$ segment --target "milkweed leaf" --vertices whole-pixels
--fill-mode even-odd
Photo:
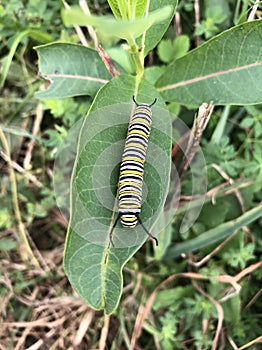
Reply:
[[[173,101],[187,105],[197,106],[204,102],[214,101],[214,104],[240,104],[238,105],[262,103],[262,88],[260,82],[262,78],[262,57],[261,44],[262,20],[257,20],[239,25],[223,32],[181,58],[171,63],[156,83],[158,90],[167,101]]]
[[[119,222],[113,234],[114,247],[109,244],[109,231],[115,219],[112,211],[117,211],[116,197],[120,163],[127,131],[128,123],[133,106],[131,102],[135,89],[135,77],[121,75],[113,79],[100,90],[96,97],[89,113],[83,123],[78,145],[78,149],[71,186],[71,214],[65,251],[64,264],[66,273],[72,285],[85,301],[95,309],[104,309],[107,314],[113,313],[118,304],[122,289],[122,269],[125,264],[148,238],[141,226],[131,229],[123,228]],[[150,230],[163,208],[169,185],[171,141],[171,124],[167,110],[153,105],[153,120],[145,166],[142,209],[141,217],[145,226]],[[150,103],[159,96],[149,83],[143,80],[140,85],[137,97],[138,102]],[[160,97],[159,106],[164,105]]]
[[[151,27],[154,23],[158,23],[164,20],[170,16],[172,12],[172,8],[170,6],[166,6],[152,12],[146,17],[144,17],[132,20],[123,20],[125,19],[117,20],[111,16],[103,16],[87,15],[83,12],[81,8],[77,7],[72,7],[69,9],[64,9],[62,12],[62,16],[64,21],[66,25],[70,26],[75,25],[90,25],[98,29],[103,35],[112,36],[132,42],[138,37]]]
[[[109,81],[111,77],[98,54],[95,50],[79,45],[64,43],[55,43],[51,44],[39,46],[35,48],[39,57],[39,70],[40,75],[51,82],[50,86],[47,90],[36,92],[36,98],[58,98],[81,95],[95,95],[99,88]]]

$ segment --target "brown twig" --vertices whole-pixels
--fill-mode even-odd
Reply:
[[[207,103],[203,103],[199,108],[198,112],[194,120],[193,126],[190,135],[187,147],[184,155],[184,159],[181,166],[179,170],[180,178],[181,179],[183,179],[183,177],[189,166],[196,154],[201,140],[202,135],[208,123],[213,111],[214,107],[212,100],[209,105]]]
[[[101,333],[99,341],[99,350],[104,350],[106,347],[106,342],[109,330],[110,318],[110,316],[109,315],[105,315],[104,318],[104,324]]]
[[[137,341],[141,334],[144,321],[145,321],[145,317],[144,316],[146,312],[147,316],[149,312],[146,311],[146,306],[141,302],[138,309],[136,318],[134,326],[134,329],[131,340],[131,348],[134,349],[135,349],[135,345]],[[145,292],[143,292],[142,300],[145,299]]]
[[[176,35],[177,37],[182,34],[182,31],[180,17],[180,13],[176,11],[175,14],[175,29]]]
[[[200,22],[200,11],[199,0],[195,0],[194,3],[195,22],[195,26],[197,26]],[[196,47],[198,47],[200,43],[200,37],[201,36],[197,35],[195,37],[195,43]]]
[[[97,47],[99,42],[95,31],[92,26],[88,25],[86,26],[88,31],[89,35],[93,42],[95,47]],[[79,0],[79,5],[82,9],[85,14],[87,15],[91,15],[87,2],[84,0]]]
[[[208,254],[203,258],[199,261],[197,262],[190,260],[189,263],[194,266],[198,268],[205,264],[208,261],[224,247],[239,231],[237,229],[236,231],[219,244],[212,252]]]
[[[80,322],[79,327],[72,341],[74,348],[79,347],[92,321],[94,316],[94,311],[92,310],[88,310],[83,316]]]
[[[33,252],[28,241],[26,231],[23,223],[19,205],[17,187],[16,178],[14,170],[12,166],[12,162],[10,150],[7,140],[0,126],[0,139],[4,148],[8,165],[10,178],[12,194],[13,208],[15,216],[17,222],[18,232],[19,233],[18,237],[20,245],[19,248],[19,252],[22,259],[24,261],[30,262],[34,267],[39,267],[39,263],[35,257]]]
[[[85,35],[82,30],[80,26],[76,25],[74,25],[74,28],[82,45],[88,47],[89,47],[89,45],[85,37]],[[66,1],[64,0],[62,0],[63,3],[65,8],[67,9],[71,8],[70,7]]]
[[[114,63],[100,44],[98,44],[96,48],[97,48],[98,53],[100,57],[104,63],[107,69],[113,78],[114,77],[120,75],[120,72]]]
[[[40,102],[39,102],[36,107],[36,116],[34,120],[33,128],[32,133],[33,136],[36,137],[39,131],[43,116],[44,115],[42,103]],[[30,169],[30,164],[32,157],[33,149],[36,142],[35,138],[33,138],[28,142],[27,147],[27,149],[23,163],[24,170],[25,169]]]
[[[192,282],[196,289],[204,296],[212,302],[215,306],[217,310],[218,317],[218,321],[216,331],[215,336],[212,343],[212,347],[211,350],[216,350],[219,338],[222,328],[223,323],[224,315],[223,309],[219,302],[218,302],[201,288],[193,279]]]
[[[13,168],[25,176],[26,179],[32,182],[35,186],[39,188],[43,188],[43,184],[32,174],[27,171],[17,163],[14,161],[12,159],[10,163]],[[7,162],[8,162],[8,157],[4,151],[0,150],[0,154],[3,159]]]
[[[247,21],[251,21],[254,20],[255,16],[256,16],[256,12],[258,8],[260,1],[261,0],[256,0],[254,4],[253,5],[252,9],[248,17]]]
[[[137,329],[142,329],[143,324],[145,320],[148,316],[151,311],[153,304],[158,292],[166,285],[174,281],[175,278],[181,277],[199,280],[207,280],[214,279],[219,282],[231,284],[235,290],[235,293],[232,293],[223,298],[218,301],[223,302],[228,299],[233,297],[235,294],[240,292],[241,288],[240,284],[238,282],[245,276],[249,274],[262,265],[262,261],[257,263],[252,265],[248,267],[235,276],[225,275],[214,276],[210,277],[204,276],[200,274],[192,272],[178,273],[170,276],[158,285],[154,290],[148,299],[146,304],[143,308],[143,312],[141,317],[139,317],[139,324],[137,325]],[[134,347],[140,335],[141,334],[136,334],[136,338],[132,343]],[[221,321],[220,321],[218,329],[220,332],[220,325]]]
[[[250,347],[251,346],[255,344],[262,343],[262,336],[260,336],[247,343],[239,348],[237,349],[239,350],[243,350]]]
[[[234,184],[234,180],[227,175],[226,172],[221,169],[220,166],[214,163],[210,165],[224,178],[224,179],[228,181],[229,184],[232,185]],[[244,201],[240,192],[237,187],[234,189],[235,195],[240,205],[242,213],[244,213],[246,211],[245,208]]]

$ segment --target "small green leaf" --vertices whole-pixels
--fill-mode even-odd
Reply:
[[[231,248],[226,251],[222,254],[223,258],[230,266],[235,267],[239,267],[243,270],[246,266],[248,260],[254,259],[254,251],[255,247],[253,243],[250,243],[244,246],[242,241],[241,240],[239,249],[235,248]]]
[[[162,21],[169,17],[172,12],[172,8],[169,5],[152,12],[146,17],[141,18],[133,20],[117,20],[111,16],[100,16],[88,15],[84,14],[80,7],[71,7],[70,9],[66,9],[62,10],[62,16],[64,21],[66,25],[70,26],[71,25],[92,25],[105,35],[117,37],[117,38],[126,40],[130,43],[133,43],[135,38],[139,37],[141,35],[146,31],[154,24]]]
[[[17,249],[17,242],[9,238],[2,238],[0,241],[0,251],[8,252],[12,250]]]
[[[184,299],[189,296],[192,295],[192,286],[188,285],[190,286],[183,285],[183,287],[178,287],[160,290],[157,294],[153,305],[153,309],[157,311],[158,310],[172,306],[175,308],[177,307],[178,309],[179,304],[183,303]]]
[[[168,39],[162,40],[158,46],[158,55],[159,57],[163,62],[168,63],[181,57],[185,55],[189,49],[189,45],[190,45],[188,36],[184,35],[182,35],[178,37],[173,41],[170,40],[172,39]]]
[[[133,19],[141,17],[144,15],[147,3],[147,0],[139,0],[141,1],[133,0],[128,0],[130,1],[122,0],[108,0],[108,2],[110,6],[112,11],[117,19]]]
[[[39,56],[39,67],[40,73],[45,79],[50,80],[51,84],[47,90],[36,92],[36,98],[58,98],[81,95],[94,95],[102,85],[104,85],[111,78],[104,64],[96,51],[79,45],[60,43],[39,46],[35,48]]]
[[[113,313],[118,304],[122,289],[122,270],[124,265],[148,238],[139,224],[134,229],[123,229],[120,223],[116,226],[113,236],[114,247],[108,247],[109,239],[109,230],[115,220],[117,208],[116,196],[120,162],[126,136],[128,123],[133,106],[131,102],[135,91],[135,77],[121,75],[113,79],[100,90],[91,108],[90,112],[83,123],[80,136],[71,189],[71,214],[64,259],[65,270],[72,285],[85,301],[95,309],[104,309],[107,314]],[[164,102],[160,98],[157,105],[153,106],[153,122],[146,159],[141,217],[145,226],[150,230],[163,208],[169,184],[171,141],[171,124],[168,111],[157,106],[164,106]],[[151,103],[155,97],[159,97],[153,86],[143,80],[140,85],[137,97],[138,102]]]
[[[261,44],[262,20],[251,21],[234,27],[213,38],[198,48],[192,51],[183,57],[170,64],[157,83],[158,90],[166,100],[173,101],[188,105],[199,105],[204,102],[214,101],[214,104],[253,104],[262,102],[262,89],[259,83],[262,79],[262,57]]]
[[[127,50],[124,49],[123,46],[119,46],[117,47],[112,47],[107,49],[107,53],[111,59],[119,64],[119,65],[125,69],[125,71],[131,74],[131,73],[135,73],[135,67],[130,55]]]
[[[252,127],[253,123],[254,125],[255,119],[252,117],[245,117],[242,121],[241,120],[240,127],[244,128],[248,128]]]
[[[213,22],[219,24],[217,23],[222,23],[225,19],[226,18],[226,14],[224,12],[224,8],[221,6],[215,6],[213,7],[207,8],[206,13],[206,17],[212,19]]]
[[[172,39],[165,39],[161,41],[157,48],[157,52],[159,57],[161,61],[167,63],[171,61],[172,60],[173,52],[173,44],[171,40]]]
[[[241,302],[240,295],[238,294],[233,297],[229,299],[222,303],[221,304],[223,308],[224,312],[224,319],[232,324],[236,324],[240,319],[241,309]]]
[[[173,50],[174,56],[173,58],[174,60],[179,58],[185,55],[188,51],[190,47],[190,43],[189,38],[187,35],[181,35],[176,38],[175,39],[173,43]]]

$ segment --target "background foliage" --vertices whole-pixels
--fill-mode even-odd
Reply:
[[[41,62],[41,50],[49,50],[49,46],[42,46],[60,40],[68,45],[79,44],[82,33],[64,25],[60,12],[65,5],[59,2],[10,0],[0,4],[1,100],[1,164],[0,222],[1,278],[0,290],[2,299],[0,342],[4,348],[26,349],[33,345],[37,348],[110,348],[215,349],[245,348],[259,349],[261,314],[261,244],[262,122],[261,105],[253,103],[261,102],[261,68],[254,66],[255,71],[246,70],[239,76],[232,76],[230,90],[217,90],[217,105],[201,143],[207,165],[208,185],[205,204],[198,219],[189,231],[180,234],[179,229],[186,209],[188,197],[192,194],[190,173],[184,178],[180,205],[175,218],[159,238],[160,249],[152,248],[147,242],[124,267],[124,290],[118,307],[110,317],[94,311],[79,298],[70,286],[62,268],[63,250],[67,224],[56,206],[53,189],[53,165],[59,147],[71,127],[87,113],[97,91],[104,83],[92,86],[86,95],[73,91],[64,99],[53,99],[54,93],[38,75],[38,57],[33,47],[41,45],[38,51],[43,76],[48,77],[51,62]],[[145,77],[150,84],[157,86],[164,102],[168,102],[168,109],[191,127],[196,107],[201,101],[193,98],[199,93],[191,90],[172,92],[160,89],[171,83],[167,79],[192,79],[197,69],[193,62],[204,62],[205,50],[213,53],[214,60],[203,65],[203,75],[219,71],[212,64],[223,49],[232,52],[232,60],[227,60],[219,67],[227,70],[237,57],[239,63],[252,64],[259,61],[256,54],[261,48],[260,4],[252,14],[253,2],[236,0],[226,1],[200,1],[198,10],[196,1],[178,1],[175,19],[165,30],[164,38],[147,36],[144,55],[153,49],[145,59]],[[100,42],[122,73],[137,74],[139,66],[132,61],[119,41],[101,33]],[[88,2],[90,13],[99,16],[111,14],[109,3],[115,15],[130,20],[130,12],[117,12],[117,1],[101,1]],[[97,78],[110,80],[110,75],[94,49],[94,43],[85,27],[81,31],[91,48],[80,47],[80,51],[92,50],[92,62],[98,64]],[[79,66],[66,59],[57,46],[56,50],[72,69]],[[227,37],[235,38],[235,46],[223,46]],[[65,65],[52,68],[51,73],[60,74]],[[169,1],[156,2],[155,9],[166,6]],[[257,20],[255,28],[252,22],[247,23],[249,16]],[[118,100],[126,98],[119,88]],[[244,43],[240,39],[242,31],[246,31]],[[186,55],[188,51],[197,48],[201,44],[206,45]],[[98,98],[92,108],[101,107]],[[249,35],[254,27],[257,37]],[[235,91],[238,99],[230,100]],[[239,79],[244,79],[245,85],[239,85]],[[128,31],[123,38],[131,36]],[[75,56],[81,59],[82,53]]]

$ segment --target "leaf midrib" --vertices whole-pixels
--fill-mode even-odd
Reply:
[[[186,80],[173,84],[162,87],[157,89],[159,91],[163,91],[173,89],[178,87],[187,85],[201,81],[211,78],[217,77],[223,75],[247,69],[256,66],[262,65],[262,61],[258,61],[260,62],[256,62],[242,66],[226,69],[227,70],[218,71],[208,74],[194,78]]]

